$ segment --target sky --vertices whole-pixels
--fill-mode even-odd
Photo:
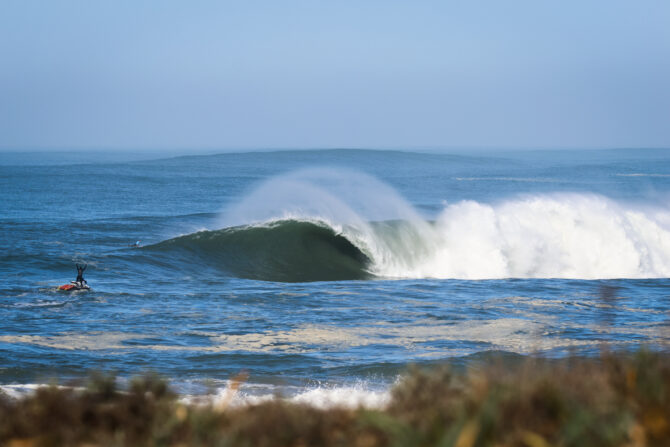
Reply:
[[[367,148],[553,148],[670,147],[670,1],[566,0],[498,0],[436,1],[352,0],[312,1],[282,0],[194,1],[0,0],[0,149],[13,151],[55,149],[178,149],[182,150],[346,147]]]

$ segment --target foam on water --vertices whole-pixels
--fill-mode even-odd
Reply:
[[[381,409],[387,406],[390,401],[390,391],[386,389],[371,389],[363,382],[348,386],[317,386],[291,389],[287,388],[281,388],[265,385],[244,384],[239,388],[228,381],[224,386],[218,389],[213,394],[185,395],[179,400],[184,404],[209,405],[220,408],[236,408],[259,404],[279,399],[292,403],[309,406],[320,409],[338,408],[353,409],[360,408]],[[12,399],[20,399],[34,394],[39,388],[53,385],[31,383],[29,384],[12,384],[0,386],[0,393]],[[71,388],[79,390],[84,388],[59,386],[59,388]]]
[[[45,387],[50,387],[54,386],[61,389],[65,389],[84,390],[80,387],[72,387],[49,384],[29,383],[24,384],[14,384],[0,385],[0,395],[3,395],[11,399],[21,399],[35,393],[39,389]]]
[[[243,384],[238,391],[235,385],[228,383],[223,387],[218,389],[215,394],[208,396],[192,396],[181,399],[186,403],[198,403],[211,404],[218,407],[229,407],[233,408],[259,404],[278,399],[297,404],[309,406],[321,409],[338,408],[354,409],[359,408],[380,409],[386,407],[390,401],[390,389],[371,388],[367,383],[359,382],[352,385],[337,386],[333,385],[320,385],[304,387],[287,387],[283,388],[249,384]]]
[[[447,204],[437,216],[423,217],[391,187],[365,174],[339,169],[307,169],[273,178],[265,182],[243,200],[223,214],[222,225],[238,224],[261,225],[288,219],[328,225],[337,234],[343,235],[371,259],[369,271],[380,278],[453,278],[464,279],[547,278],[600,279],[611,278],[657,278],[670,276],[670,213],[667,206],[644,206],[617,202],[599,195],[562,193],[517,197],[493,204],[469,201]]]
[[[525,278],[572,278],[587,279],[665,277],[670,276],[670,238],[669,213],[663,209],[645,209],[621,204],[600,196],[590,195],[562,194],[520,198],[492,205],[466,201],[447,206],[438,217],[430,231],[419,233],[431,249],[427,256],[405,262],[409,257],[396,251],[393,263],[381,262],[376,267],[381,275],[394,277],[487,279],[512,277]],[[412,247],[406,245],[405,250],[411,253]]]

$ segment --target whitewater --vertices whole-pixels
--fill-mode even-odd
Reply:
[[[33,156],[0,153],[0,313],[0,390],[15,397],[53,380],[65,386],[80,386],[91,370],[112,371],[124,381],[146,370],[165,376],[187,401],[207,401],[238,405],[282,397],[318,406],[381,407],[388,401],[388,389],[411,364],[453,363],[465,367],[493,355],[511,360],[527,356],[595,355],[602,349],[668,348],[670,323],[670,154],[667,150],[633,150],[508,152],[460,154],[359,150],[253,152],[127,161],[68,153]],[[56,287],[75,278],[74,263],[89,264],[85,276],[92,288],[90,292],[59,293]],[[73,184],[86,185],[86,194],[73,196]],[[231,387],[231,379],[245,372],[245,382]]]
[[[234,232],[237,240],[254,233],[276,233],[268,236],[261,251],[268,252],[267,243],[279,244],[291,225],[303,238],[320,227],[331,230],[323,234],[334,246],[341,236],[358,250],[359,266],[376,278],[416,279],[421,278],[456,279],[550,278],[595,279],[624,278],[661,278],[670,276],[670,206],[637,206],[618,202],[596,194],[561,193],[537,195],[525,195],[490,204],[469,200],[448,204],[432,219],[426,219],[391,187],[364,173],[343,169],[311,168],[274,177],[264,183],[241,201],[222,213],[220,225],[229,224],[229,232],[219,234],[219,240]],[[272,251],[272,257],[279,263],[291,264],[289,252],[296,251],[295,246]],[[338,255],[329,252],[309,262],[335,263]],[[309,250],[314,251],[319,241],[311,239]],[[359,277],[362,272],[351,271],[351,279]],[[309,253],[300,253],[299,259],[310,257]],[[216,250],[224,251],[232,240]],[[299,269],[296,265],[279,269]],[[249,248],[245,255],[254,256]],[[317,273],[313,280],[323,279]]]

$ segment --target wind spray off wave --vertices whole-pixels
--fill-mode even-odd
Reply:
[[[438,215],[425,219],[389,186],[365,174],[343,169],[307,169],[272,178],[224,213],[221,224],[225,229],[213,232],[196,233],[179,239],[178,245],[213,258],[234,276],[283,281],[382,278],[450,278],[471,279],[524,278],[572,278],[579,279],[670,277],[670,214],[665,207],[646,208],[623,204],[598,195],[582,194],[556,194],[519,197],[493,204],[465,201],[446,205]]]

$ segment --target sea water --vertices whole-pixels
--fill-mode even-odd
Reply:
[[[46,382],[76,383],[95,369],[113,373],[123,380],[150,370],[165,376],[176,390],[195,399],[206,395],[225,396],[231,379],[243,372],[247,375],[235,399],[250,403],[277,396],[318,405],[384,405],[389,389],[409,364],[469,363],[490,355],[531,356],[596,355],[602,349],[667,349],[670,335],[670,151],[632,149],[591,151],[483,152],[454,154],[364,150],[280,151],[161,157],[161,153],[0,153],[0,385],[6,393],[18,395]],[[92,291],[60,292],[57,287],[76,278],[75,263],[89,265],[84,274]]]

